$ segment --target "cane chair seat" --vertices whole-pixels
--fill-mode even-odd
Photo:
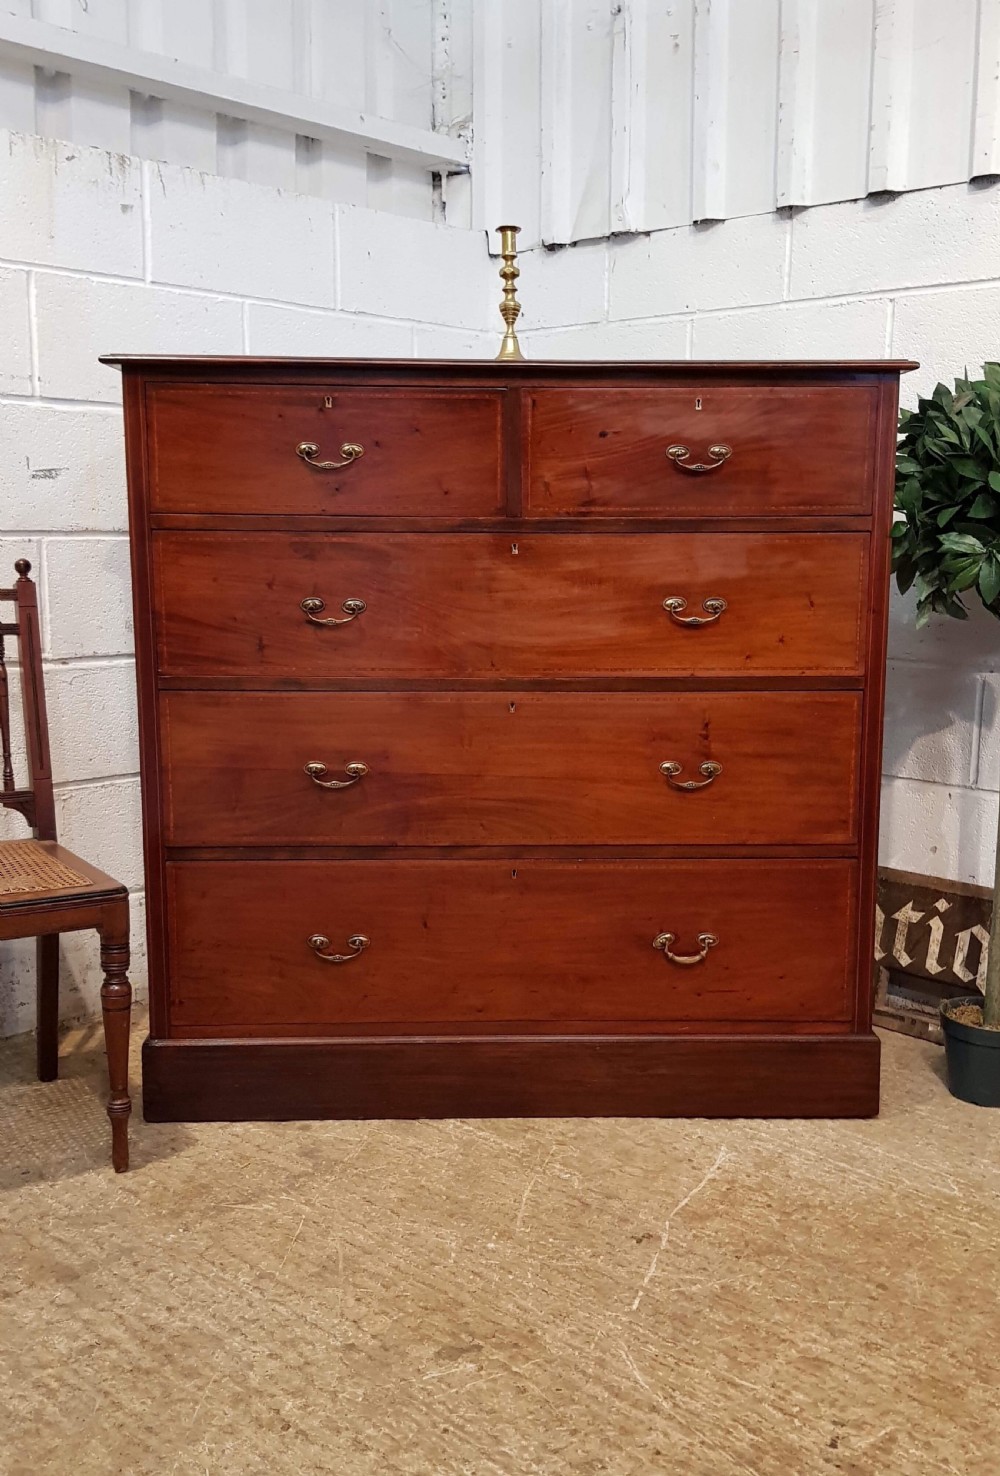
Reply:
[[[91,878],[74,868],[63,859],[59,848],[51,844],[31,839],[0,841],[0,908],[10,894],[39,893],[91,890],[94,884]]]

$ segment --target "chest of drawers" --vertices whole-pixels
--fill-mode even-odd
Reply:
[[[144,1051],[144,1108],[150,1120],[527,1114],[868,1115],[878,1111],[878,1043],[871,1030],[871,967],[888,551],[899,363],[519,364],[318,360],[121,359],[124,370],[147,872],[151,1029]]]

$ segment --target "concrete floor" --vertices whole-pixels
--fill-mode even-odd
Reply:
[[[66,1039],[63,1080],[46,1086],[32,1081],[30,1037],[0,1045],[0,1387],[0,1470],[7,1476],[276,1476],[324,1473],[341,1476],[809,1476],[996,1476],[1000,1468],[1000,1328],[996,1272],[1000,1221],[1000,1115],[951,1100],[940,1079],[940,1050],[897,1036],[885,1036],[883,1114],[876,1122],[498,1121],[428,1123],[148,1126],[134,1118],[132,1173],[115,1178],[107,1161],[100,1034],[89,1029]]]

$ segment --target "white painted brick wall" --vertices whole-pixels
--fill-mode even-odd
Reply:
[[[693,325],[692,356],[698,358],[762,357],[762,345],[769,345],[768,357],[791,358],[882,357],[885,351],[889,305],[888,299],[870,299],[821,303],[787,303],[735,311],[698,315]]]
[[[32,386],[31,371],[31,340],[27,272],[0,269],[0,325],[2,325],[3,351],[0,357],[0,394],[30,394]]]
[[[41,405],[37,400],[7,401],[0,414],[0,507],[16,510],[18,522],[26,528],[77,532],[88,530],[123,530],[127,529],[125,467],[121,458],[122,428],[120,411],[115,407],[103,412],[60,405]]]
[[[89,280],[81,276],[41,272],[34,274],[39,393],[46,398],[115,402],[120,400],[120,373],[98,362],[98,354],[114,352],[144,352],[242,353],[243,347],[243,307],[239,300],[168,290],[154,285]]]
[[[796,212],[792,224],[791,268],[788,297],[797,298],[869,293],[880,290],[988,279],[997,275],[997,243],[1000,224],[1000,193],[995,186],[964,185],[850,202]]]
[[[334,240],[334,208],[316,198],[171,166],[144,165],[144,199],[148,210],[147,275],[157,282],[248,297],[269,298],[327,307],[335,307]]]
[[[136,159],[28,135],[0,134],[0,198],[2,209],[0,257],[28,265],[69,268],[102,275],[143,276],[143,225],[140,204],[141,166]]]
[[[370,357],[408,357],[413,351],[413,327],[410,323],[330,311],[316,311],[303,308],[250,303],[247,308],[247,352],[256,355],[336,355]]]
[[[613,319],[647,317],[783,300],[791,222],[786,214],[774,214],[654,232],[650,236],[613,240],[609,254],[609,316]],[[582,249],[597,251],[597,246]]]
[[[483,235],[363,209],[338,207],[310,197],[32,137],[0,133],[0,585],[12,584],[14,558],[30,558],[42,597],[45,666],[60,835],[65,843],[133,888],[133,978],[139,999],[146,989],[137,744],[119,373],[97,364],[99,353],[227,353],[441,357],[493,354],[499,341],[493,300],[500,294]],[[34,945],[0,945],[0,1035],[31,1028],[34,1023]],[[65,1019],[98,1012],[97,940],[70,934],[63,942]],[[21,818],[0,810],[0,836],[25,834]]]
[[[455,328],[484,329],[491,321],[489,303],[485,289],[489,274],[485,236],[478,232],[453,229],[445,232],[433,224],[355,206],[339,206],[336,210],[338,230],[337,253],[338,305],[346,311],[413,320]]]

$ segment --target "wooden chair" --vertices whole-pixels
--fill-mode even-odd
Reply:
[[[0,840],[0,941],[37,937],[37,1073],[40,1080],[54,1080],[58,1074],[59,933],[94,928],[99,933],[101,963],[104,974],[101,997],[110,1086],[108,1113],[112,1125],[112,1165],[118,1173],[128,1168],[128,1122],[131,1106],[128,1090],[128,1060],[131,996],[129,977],[129,902],[126,888],[58,845],[43,682],[36,587],[29,577],[31,564],[22,558],[14,565],[19,578],[14,589],[0,589],[0,602],[13,602],[17,608],[14,623],[0,623],[0,747],[2,751],[1,806],[20,812],[34,832],[34,839]],[[19,644],[29,787],[15,788],[10,732],[9,688],[4,653],[4,636],[17,636]]]

